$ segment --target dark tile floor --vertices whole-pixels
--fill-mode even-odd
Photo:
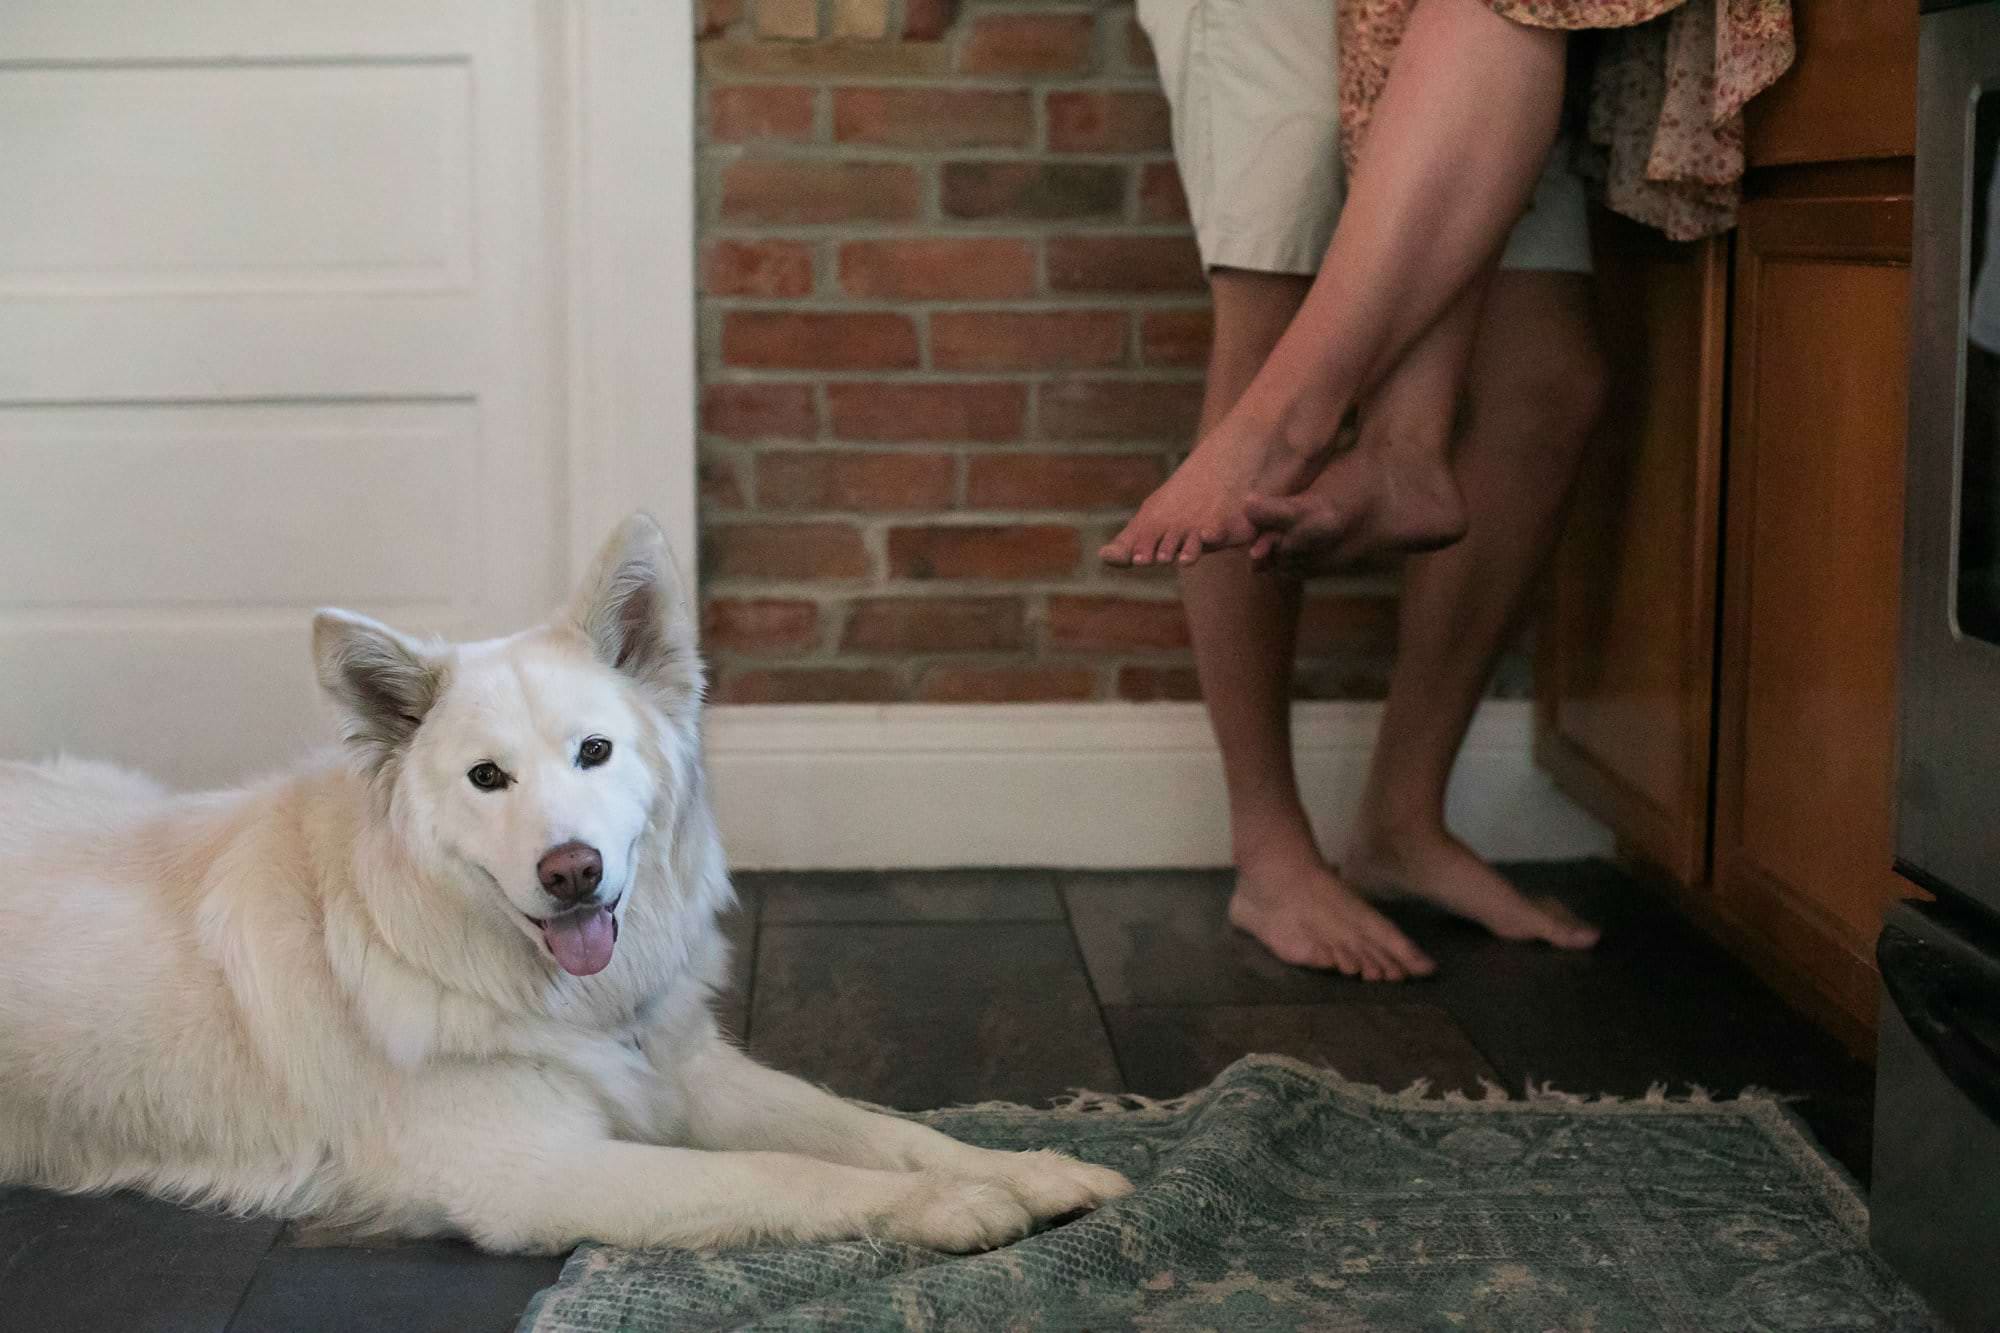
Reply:
[[[1837,1157],[1865,1179],[1869,1138],[1869,1073],[1644,889],[1602,863],[1512,867],[1515,879],[1606,925],[1605,941],[1589,956],[1502,944],[1463,924],[1416,908],[1394,912],[1441,963],[1436,979],[1385,988],[1285,968],[1225,927],[1223,875],[1002,873],[743,876],[744,910],[731,922],[742,962],[723,1014],[760,1057],[850,1095],[907,1108],[996,1099],[1037,1102],[1078,1086],[1168,1096],[1199,1084],[1246,1051],[1276,1051],[1334,1066],[1353,1078],[1397,1089],[1424,1078],[1437,1090],[1545,1081],[1565,1090],[1637,1095],[1656,1082],[1733,1093],[1747,1084],[1801,1096],[1796,1107]],[[297,1229],[185,1210],[126,1196],[84,1200],[0,1189],[0,1329],[79,1330],[493,1331],[508,1330],[530,1295],[555,1277],[556,1261],[494,1258],[448,1242],[366,1248],[315,1245]]]

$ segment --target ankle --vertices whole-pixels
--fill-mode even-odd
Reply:
[[[1324,871],[1325,863],[1316,845],[1309,836],[1303,839],[1292,836],[1262,841],[1251,838],[1233,838],[1232,860],[1239,875],[1249,879],[1266,881],[1285,880]]]
[[[1404,474],[1437,471],[1449,471],[1452,435],[1447,422],[1439,419],[1405,423],[1376,421],[1371,429],[1364,429],[1357,442],[1358,448]]]
[[[1397,801],[1366,799],[1355,822],[1354,844],[1363,849],[1382,851],[1435,844],[1448,838],[1440,803],[1424,799]]]

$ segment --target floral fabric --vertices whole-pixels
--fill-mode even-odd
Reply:
[[[1587,132],[1579,140],[1579,167],[1608,207],[1684,241],[1724,231],[1733,225],[1745,165],[1742,108],[1788,69],[1795,54],[1791,0],[1485,0],[1497,14],[1538,28],[1598,29],[1586,92]],[[1343,154],[1351,170],[1416,0],[1338,0]]]

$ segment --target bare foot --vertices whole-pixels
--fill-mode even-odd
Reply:
[[[1292,573],[1309,574],[1348,567],[1378,555],[1443,549],[1464,537],[1467,520],[1463,497],[1443,453],[1380,449],[1361,445],[1335,458],[1301,494],[1279,497],[1251,496],[1244,516],[1259,532],[1249,551],[1254,564],[1274,564]]]
[[[1315,863],[1243,867],[1228,907],[1228,919],[1234,927],[1254,937],[1281,961],[1294,966],[1335,970],[1370,981],[1395,981],[1431,975],[1436,965],[1383,915],[1355,894],[1324,865]]]
[[[1194,564],[1205,552],[1250,544],[1257,534],[1243,508],[1251,494],[1290,494],[1314,478],[1332,452],[1335,435],[1329,432],[1323,447],[1300,451],[1274,432],[1251,430],[1227,418],[1205,435],[1162,486],[1150,494],[1126,526],[1097,552],[1106,564]]]
[[[1588,949],[1598,941],[1600,932],[1552,899],[1529,899],[1454,837],[1440,829],[1418,836],[1360,832],[1341,869],[1358,890],[1379,897],[1420,898],[1484,926],[1501,939],[1540,940],[1562,949]]]

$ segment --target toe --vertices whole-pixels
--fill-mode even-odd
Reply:
[[[1579,950],[1592,948],[1598,941],[1601,933],[1598,928],[1580,919],[1563,904],[1553,899],[1539,898],[1533,901],[1545,916],[1546,924],[1541,936],[1549,943],[1559,948]]]
[[[1257,539],[1260,531],[1245,512],[1239,512],[1209,524],[1200,535],[1203,545],[1210,550],[1230,549],[1247,546]]]
[[[1394,925],[1384,919],[1373,935],[1374,942],[1406,976],[1423,977],[1435,972],[1435,963]]]
[[[1194,565],[1203,554],[1204,544],[1197,534],[1189,534],[1183,541],[1178,554],[1178,561],[1182,566]]]

